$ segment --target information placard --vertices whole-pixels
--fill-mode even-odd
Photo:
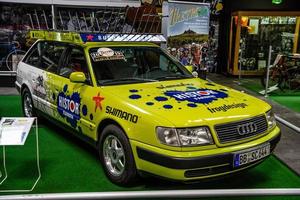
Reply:
[[[35,118],[27,118],[23,117],[17,118],[6,118],[6,117],[1,119],[0,124],[0,145],[24,145],[25,142]]]

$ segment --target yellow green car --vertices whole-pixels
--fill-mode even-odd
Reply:
[[[280,130],[276,124],[275,118],[270,105],[261,100],[241,92],[193,76],[191,72],[157,45],[149,42],[126,42],[119,38],[118,41],[107,42],[107,35],[47,32],[36,31],[31,33],[33,38],[39,38],[26,54],[18,66],[16,86],[21,94],[24,115],[28,117],[41,115],[65,128],[70,132],[93,145],[99,153],[101,162],[108,178],[116,184],[126,185],[135,181],[140,175],[149,174],[179,181],[192,181],[226,175],[243,170],[258,164],[271,154],[280,139]]]

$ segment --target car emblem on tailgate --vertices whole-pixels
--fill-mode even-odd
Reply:
[[[245,135],[253,133],[257,131],[257,125],[255,123],[251,122],[248,123],[240,125],[237,126],[237,130],[240,136],[241,135]]]

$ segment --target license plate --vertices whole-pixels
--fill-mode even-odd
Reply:
[[[269,155],[270,153],[270,144],[268,144],[266,145],[257,147],[248,151],[243,152],[239,153],[236,153],[234,156],[234,161],[233,163],[234,167],[238,167],[249,163],[254,162]]]

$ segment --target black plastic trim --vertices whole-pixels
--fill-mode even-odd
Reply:
[[[17,90],[19,94],[21,91],[21,87],[19,86],[15,83],[15,87]]]
[[[228,164],[232,165],[233,159],[233,153],[217,154],[219,155],[208,156],[189,158],[184,158],[172,157],[160,154],[138,147],[137,148],[137,153],[139,158],[146,161],[169,168],[174,169],[189,169],[202,168],[215,166],[220,165]],[[273,151],[276,145],[279,141],[280,140],[281,132],[280,134],[273,138],[274,139],[269,140],[271,147],[271,151]]]
[[[189,158],[184,158],[172,157],[163,155],[137,147],[137,151],[139,158],[148,161],[168,168],[177,169],[189,169],[206,167],[210,166],[226,164],[232,162],[232,156],[230,153],[226,154],[222,154],[213,156],[208,156]]]

